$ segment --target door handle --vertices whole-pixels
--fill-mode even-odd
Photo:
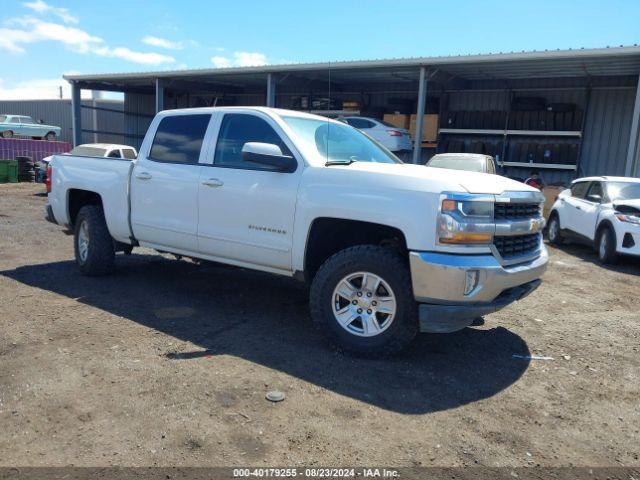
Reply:
[[[220,187],[224,185],[224,183],[220,180],[216,178],[212,178],[202,181],[202,185],[210,187]]]
[[[583,210],[580,206],[576,206],[577,209],[582,211]]]
[[[140,179],[141,180],[148,180],[152,178],[152,176],[150,173],[146,172],[140,172],[136,173],[136,178]]]

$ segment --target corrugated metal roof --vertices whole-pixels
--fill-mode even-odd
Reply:
[[[364,77],[369,78],[373,75],[388,76],[392,69],[394,74],[405,73],[411,81],[416,74],[416,67],[423,66],[444,70],[451,74],[469,79],[555,77],[610,75],[627,75],[640,73],[640,45],[607,48],[555,50],[427,57],[307,63],[282,64],[246,67],[212,68],[124,73],[116,73],[81,75],[65,75],[64,78],[70,81],[89,82],[104,82],[113,84],[146,85],[157,78],[222,77],[246,76],[250,74],[255,76],[277,73],[310,72],[328,70],[348,75],[350,80],[357,80]]]

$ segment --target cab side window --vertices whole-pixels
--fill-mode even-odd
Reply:
[[[108,157],[111,158],[121,158],[120,151],[117,149],[115,149],[110,152],[109,151]]]
[[[204,138],[211,116],[210,114],[193,114],[191,115],[182,115],[168,116],[162,119],[158,126],[149,155],[149,159],[158,162],[192,164],[198,163]]]
[[[264,120],[256,116],[247,114],[225,114],[221,124],[219,136],[216,145],[214,160],[214,166],[244,169],[259,170],[269,170],[269,167],[262,167],[254,163],[244,161],[242,154],[242,147],[249,142],[258,142],[277,145],[284,155],[293,156],[276,131]]]
[[[601,182],[593,182],[587,192],[586,197],[587,200],[598,203],[602,202],[604,195],[603,187]]]
[[[572,197],[584,199],[589,183],[587,182],[576,182],[578,183],[574,183],[571,187],[571,195]]]

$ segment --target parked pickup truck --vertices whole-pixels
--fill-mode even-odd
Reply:
[[[470,325],[477,317],[496,311],[530,294],[539,284],[549,258],[541,238],[543,195],[535,189],[500,176],[404,164],[379,144],[349,125],[322,117],[292,111],[255,107],[225,107],[163,111],[153,119],[135,161],[62,155],[52,158],[46,218],[74,232],[76,264],[85,275],[102,275],[113,271],[117,251],[129,253],[136,246],[293,277],[309,282],[311,319],[341,348],[358,354],[377,357],[397,352],[409,344],[418,332],[452,332]]]

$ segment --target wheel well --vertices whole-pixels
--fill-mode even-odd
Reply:
[[[613,233],[615,238],[615,230],[613,226],[609,220],[603,220],[598,226],[596,230],[596,233],[594,237],[594,244],[598,241],[599,237],[604,229],[609,228]]]
[[[102,206],[102,200],[99,194],[94,192],[76,189],[70,189],[68,193],[68,202],[69,218],[71,225],[74,225],[78,213],[83,206],[88,205],[98,205]]]
[[[384,245],[396,250],[406,257],[407,248],[405,236],[399,229],[385,225],[361,221],[332,218],[317,218],[312,224],[308,236],[305,255],[304,276],[308,282],[312,279],[322,264],[332,255],[346,248],[357,245]]]

